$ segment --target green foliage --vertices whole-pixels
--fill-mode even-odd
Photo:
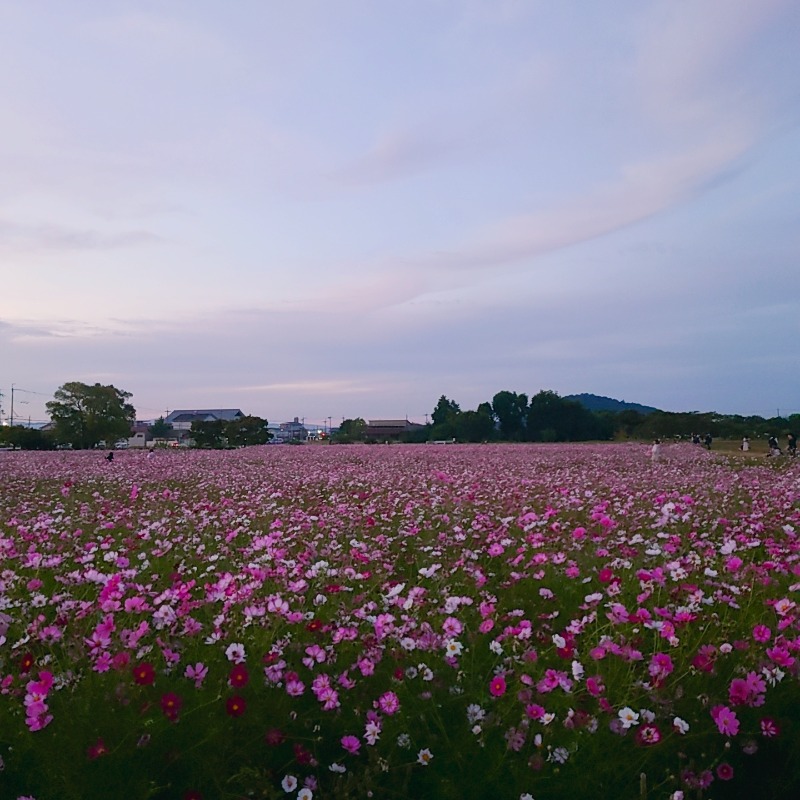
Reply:
[[[459,405],[454,401],[450,400],[443,394],[439,399],[435,408],[432,414],[432,421],[434,426],[440,425],[449,422],[452,416],[458,414],[461,410]]]
[[[525,439],[526,429],[526,419],[528,412],[528,398],[526,394],[503,390],[494,395],[492,402],[493,412],[499,423],[502,438],[511,441],[521,441]]]
[[[6,426],[0,427],[0,445],[11,446],[18,449],[27,450],[49,450],[54,449],[55,444],[51,436],[41,430],[14,425],[16,426]]]
[[[194,420],[191,426],[191,434],[197,448],[210,449],[223,449],[228,445],[225,429],[225,424],[223,420],[200,421]]]
[[[494,421],[491,415],[484,411],[468,411],[460,413],[454,420],[455,437],[460,441],[467,442],[480,442],[492,439],[494,434]]]
[[[149,433],[154,438],[165,438],[173,429],[173,425],[165,421],[163,416],[160,416],[149,428]]]
[[[200,421],[196,420],[192,422],[191,433],[197,448],[210,449],[224,449],[266,444],[273,435],[267,430],[268,420],[255,416],[244,416],[230,421],[218,420]]]
[[[249,415],[227,422],[224,429],[229,447],[240,447],[266,444],[273,435],[267,430],[268,420],[259,417]]]
[[[359,417],[354,419],[344,419],[334,440],[341,443],[347,443],[363,441],[366,434],[367,422],[362,418]]]
[[[128,437],[135,418],[135,409],[128,401],[132,395],[111,385],[105,386],[98,383],[90,385],[75,381],[66,383],[55,392],[53,400],[48,402],[46,406],[55,426],[54,437],[59,442],[72,444],[74,448],[84,449],[93,447],[103,440],[110,443],[118,439]]]

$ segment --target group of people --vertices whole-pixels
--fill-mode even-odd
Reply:
[[[707,433],[702,439],[698,434],[692,432],[691,436],[691,440],[693,444],[701,444],[707,448],[705,449],[711,450],[712,441],[713,441],[711,434]]]
[[[776,435],[771,435],[768,440],[768,450],[770,456],[775,456],[782,455],[783,452],[780,447]],[[787,434],[787,454],[792,457],[796,457],[797,451],[797,436],[793,433]],[[651,459],[655,462],[661,460],[662,456],[662,443],[660,439],[654,439],[651,449]],[[711,449],[712,438],[709,433],[701,440],[700,436],[696,434],[692,434],[692,442],[696,444],[703,444],[707,449]],[[744,436],[740,448],[744,452],[749,452],[751,448],[750,437]]]
[[[791,432],[787,436],[787,454],[792,457],[796,457],[797,449],[797,436]],[[771,435],[768,440],[768,448],[770,456],[775,456],[782,455],[782,450],[781,450],[776,436]],[[744,450],[749,449],[749,441],[747,449],[744,446],[744,441],[748,441],[746,437],[744,438],[742,448]]]

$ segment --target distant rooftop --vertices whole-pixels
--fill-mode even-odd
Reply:
[[[240,409],[176,409],[167,416],[164,421],[171,424],[184,422],[199,421],[211,421],[216,420],[231,421],[239,418],[245,416]]]

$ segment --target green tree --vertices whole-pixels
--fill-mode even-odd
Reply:
[[[435,408],[432,414],[432,422],[434,426],[449,422],[451,416],[461,412],[460,406],[455,401],[449,400],[446,396],[442,395],[439,399]]]
[[[534,441],[580,441],[609,438],[612,430],[607,418],[602,418],[594,414],[577,401],[560,397],[556,392],[544,389],[531,398],[527,421],[528,435]]]
[[[173,429],[173,425],[166,422],[163,416],[160,416],[149,428],[149,433],[154,438],[166,438]]]
[[[439,399],[435,408],[432,414],[432,424],[427,431],[426,438],[433,441],[440,440],[452,439],[456,437],[456,431],[457,421],[462,412],[458,403],[442,395]]]
[[[224,420],[214,419],[216,420],[204,421],[195,420],[191,423],[191,435],[197,448],[212,449],[223,449],[227,444],[225,425]]]
[[[267,427],[269,422],[261,417],[247,415],[227,422],[224,427],[224,433],[229,447],[240,447],[266,444],[272,436]]]
[[[493,438],[495,428],[492,416],[484,408],[483,410],[460,412],[454,419],[455,438],[461,441],[472,442],[481,442]]]
[[[494,395],[492,402],[493,413],[499,423],[502,438],[511,441],[519,441],[525,438],[526,426],[528,411],[528,396],[523,393],[519,394],[504,390]]]
[[[76,448],[92,448],[103,439],[110,444],[119,439],[128,437],[135,419],[135,409],[128,401],[132,395],[111,385],[105,386],[98,383],[91,385],[76,381],[66,383],[54,392],[54,399],[45,404],[54,424],[54,438],[60,442],[69,442]]]
[[[354,419],[345,419],[340,426],[335,438],[337,442],[345,443],[361,441],[365,438],[367,425],[364,419],[359,417]]]
[[[16,449],[29,450],[47,450],[54,449],[55,444],[51,436],[41,430],[30,428],[23,426],[13,425],[15,426],[4,426],[0,427],[0,445],[11,446]]]

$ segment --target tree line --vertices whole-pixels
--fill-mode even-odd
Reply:
[[[135,409],[129,401],[132,395],[111,385],[90,384],[75,381],[66,383],[57,389],[52,400],[45,403],[52,423],[45,431],[21,426],[0,426],[0,445],[30,450],[45,450],[66,447],[73,449],[92,449],[102,443],[111,448],[116,441],[129,439],[135,420]],[[272,436],[267,430],[268,420],[255,416],[245,416],[229,421],[197,421],[192,423],[191,436],[195,447],[214,448],[232,448],[266,443]],[[173,427],[161,417],[149,429],[150,436],[156,438],[169,438]]]
[[[723,439],[780,437],[800,429],[800,414],[783,417],[764,418],[759,416],[723,415],[712,412],[669,412],[656,410],[646,413],[631,409],[616,411],[593,411],[572,398],[563,398],[553,390],[542,390],[528,399],[528,394],[502,390],[473,410],[462,410],[457,402],[442,395],[433,410],[430,423],[405,432],[400,441],[415,442],[450,440],[465,442],[571,442],[621,439],[688,438],[694,433]],[[33,450],[53,449],[60,446],[89,450],[104,441],[109,447],[118,440],[129,438],[135,419],[135,409],[129,401],[133,395],[110,385],[69,382],[61,386],[46,405],[52,421],[52,428],[44,431],[18,426],[0,426],[0,445]],[[192,423],[191,437],[196,447],[216,449],[264,444],[272,437],[267,428],[268,420],[255,416],[246,416],[230,421],[196,421]],[[369,441],[367,422],[363,418],[345,419],[332,441],[343,443]],[[151,437],[169,437],[171,426],[161,418],[150,427]]]
[[[765,418],[758,416],[723,415],[712,412],[669,412],[657,410],[647,413],[631,409],[616,411],[592,411],[576,400],[562,397],[553,390],[541,390],[529,399],[527,394],[504,390],[495,394],[491,401],[481,402],[475,410],[462,410],[458,402],[441,395],[431,415],[431,423],[421,428],[404,432],[400,441],[413,442],[452,440],[464,442],[506,441],[511,442],[558,442],[607,441],[618,439],[651,440],[657,438],[689,438],[694,434],[724,439],[765,438],[771,435],[781,436],[800,429],[800,413],[785,417]],[[344,421],[335,440],[342,442],[369,441],[366,421],[358,418]]]

